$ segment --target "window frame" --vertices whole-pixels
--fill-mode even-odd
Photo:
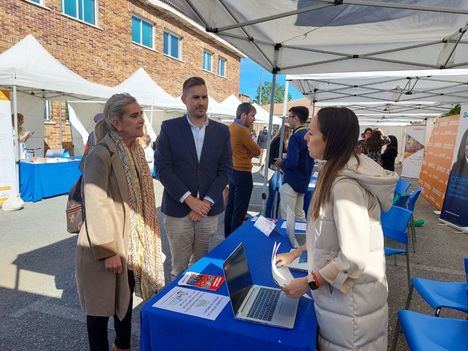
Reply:
[[[131,37],[132,43],[143,47],[151,50],[155,50],[155,24],[152,22],[143,18],[136,14],[132,14],[131,19],[131,24],[132,30]],[[152,40],[151,47],[144,44],[143,43],[143,22],[144,22],[150,25],[152,30],[151,38]],[[142,42],[137,42],[133,40],[133,18],[140,20],[140,41]]]
[[[84,1],[86,0],[69,0],[71,1],[75,1],[76,11],[76,16],[74,16],[65,12],[65,2],[68,0],[61,0],[62,9],[61,7],[61,9],[62,15],[78,21],[85,24],[95,27],[99,27],[99,16],[98,18],[99,10],[99,1],[101,0],[94,0],[94,23],[88,22],[84,19]],[[80,18],[78,14],[79,8],[79,2],[81,1],[83,2],[82,11],[83,11],[82,15],[83,19]]]
[[[227,59],[226,59],[223,57],[219,56],[218,59],[218,67],[217,72],[219,77],[221,77],[226,78],[227,76]],[[224,73],[222,76],[220,73],[220,66],[219,64],[221,60],[223,63],[223,69]]]
[[[181,61],[183,56],[182,43],[183,39],[182,36],[176,34],[166,29],[163,32],[163,54],[168,57]],[[178,49],[179,57],[172,56],[171,53],[172,45],[171,47],[171,42],[170,37],[172,36],[178,39]],[[165,50],[164,39],[165,41],[165,34],[168,34],[168,51],[166,54]]]
[[[214,53],[207,49],[203,49],[202,62],[202,69],[207,72],[214,73],[213,70],[213,63]],[[205,66],[205,53],[209,55],[210,55],[211,60],[210,61],[210,69],[206,69]]]
[[[40,7],[45,7],[44,1],[46,0],[38,0],[38,2],[35,1],[37,0],[25,0],[26,2],[31,3],[35,5],[42,6]]]

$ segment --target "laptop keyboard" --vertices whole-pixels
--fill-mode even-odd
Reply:
[[[271,289],[261,288],[248,314],[248,317],[266,321],[271,321],[274,312],[281,293],[281,291]]]
[[[306,235],[304,234],[295,234],[295,238],[299,246],[302,246],[306,244]]]

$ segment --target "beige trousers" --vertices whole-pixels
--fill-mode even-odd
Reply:
[[[198,222],[191,221],[187,216],[181,218],[168,216],[165,216],[164,223],[168,238],[172,258],[171,261],[172,265],[171,274],[173,280],[176,278],[191,265],[202,257],[208,252],[211,240],[218,227],[218,215],[206,217]]]
[[[304,194],[296,193],[289,184],[285,183],[286,184],[282,184],[280,195],[280,201],[281,215],[283,219],[287,219],[287,207],[291,208],[295,214],[295,220],[298,221],[306,222],[305,213],[303,209],[304,203]]]

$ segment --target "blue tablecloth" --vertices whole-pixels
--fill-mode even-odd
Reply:
[[[291,330],[261,325],[234,319],[231,304],[227,305],[215,321],[199,318],[152,307],[152,305],[162,297],[178,283],[175,281],[168,285],[163,290],[144,305],[141,312],[141,331],[140,350],[145,351],[152,350],[185,351],[189,350],[216,351],[246,350],[291,351],[296,350],[307,351],[316,349],[317,327],[315,313],[312,300],[301,297],[296,318],[295,328]],[[282,233],[274,232],[268,238],[253,227],[253,223],[248,221],[208,254],[192,266],[189,270],[211,274],[223,274],[222,267],[223,262],[240,242],[244,243],[248,260],[254,283],[267,286],[277,287],[272,279],[270,262],[272,249],[275,241],[281,242],[279,252],[289,251],[291,247],[285,233],[285,229],[277,229]],[[228,295],[225,282],[216,293]],[[280,228],[281,220],[276,227]]]
[[[36,202],[46,198],[68,193],[81,174],[79,167],[80,159],[66,162],[44,163],[33,163],[25,161],[21,161],[19,165],[20,183],[20,188],[21,198],[27,202]]]

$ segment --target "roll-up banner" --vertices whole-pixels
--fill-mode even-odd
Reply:
[[[419,178],[424,156],[425,148],[425,138],[426,126],[406,126],[405,146],[402,164],[402,176],[416,179]]]
[[[459,126],[456,138],[451,167],[440,218],[444,222],[468,234],[468,105],[463,105],[461,109]]]
[[[426,149],[420,175],[420,184],[423,189],[422,194],[437,210],[441,210],[449,176],[450,171],[452,164],[452,158],[455,146],[455,142],[458,131],[460,119],[460,115],[448,116],[450,117],[439,118],[435,121],[429,141],[428,145],[426,145]]]

